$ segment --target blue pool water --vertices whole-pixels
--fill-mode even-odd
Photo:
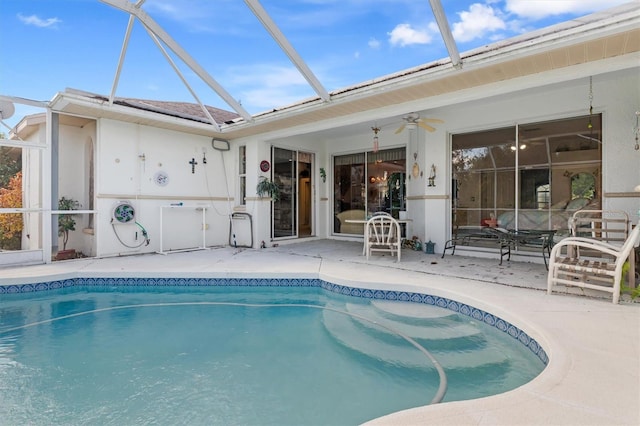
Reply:
[[[545,368],[540,356],[512,336],[486,321],[433,305],[342,295],[316,287],[272,287],[232,286],[163,287],[77,286],[27,294],[0,294],[0,418],[3,424],[79,424],[145,424],[342,425],[357,424],[399,410],[429,404],[440,384],[438,374],[428,357],[394,331],[410,337],[430,351],[443,366],[449,381],[444,401],[462,400],[487,396],[513,389],[531,380]]]

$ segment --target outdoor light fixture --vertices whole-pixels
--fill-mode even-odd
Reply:
[[[216,138],[212,139],[212,148],[219,151],[229,151],[230,149],[230,145],[228,141],[227,140],[215,139]]]
[[[520,150],[522,150],[526,149],[527,145],[523,143],[519,147]],[[512,151],[516,151],[516,147],[517,146],[513,145],[510,147]]]

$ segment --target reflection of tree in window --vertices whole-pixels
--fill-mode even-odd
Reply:
[[[22,152],[21,148],[5,147],[0,147],[0,208],[22,208],[22,174],[21,170],[22,166]],[[22,214],[0,214],[0,249],[13,250],[21,250],[21,245],[22,231],[24,226]]]
[[[595,196],[596,185],[595,178],[592,174],[588,173],[579,173],[571,177],[571,199],[582,198],[593,199]]]

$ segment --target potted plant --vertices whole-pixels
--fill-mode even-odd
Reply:
[[[75,249],[71,249],[67,250],[66,247],[69,237],[69,232],[75,230],[76,223],[74,218],[75,214],[64,214],[58,216],[58,234],[63,240],[63,249],[56,254],[56,260],[64,260],[73,258],[76,256]],[[80,205],[78,201],[71,198],[62,197],[59,201],[58,206],[58,210],[75,210],[79,209]]]
[[[264,176],[261,176],[259,181],[256,187],[256,192],[258,196],[262,198],[266,196],[270,196],[274,202],[278,201],[280,197],[280,189],[276,183],[269,179]]]

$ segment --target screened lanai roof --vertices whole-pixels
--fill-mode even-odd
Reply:
[[[128,0],[100,0],[105,3],[129,14],[129,21],[121,55],[119,59],[118,70],[109,100],[113,101],[121,68],[123,64],[132,28],[136,20],[140,22],[184,83],[197,101],[201,104],[205,116],[210,118],[211,124],[218,126],[193,89],[169,55],[167,49],[174,53],[184,64],[213,90],[237,113],[246,121],[253,121],[252,115],[230,93],[211,76],[188,51],[184,48],[148,14],[141,8],[146,0],[139,0],[133,3]],[[262,5],[258,0],[245,0],[246,5],[302,76],[319,99],[324,102],[331,102],[331,96],[325,87]],[[428,0],[449,56],[452,67],[458,68],[462,66],[460,55],[440,0]]]
[[[113,60],[107,71],[101,70],[90,85],[80,85],[71,77],[66,87],[76,87],[83,90],[67,90],[50,101],[55,110],[75,114],[90,113],[98,117],[112,117],[186,131],[219,134],[231,138],[325,121],[334,125],[350,115],[417,100],[434,100],[425,104],[434,108],[454,101],[462,91],[571,66],[592,63],[597,73],[597,61],[636,54],[639,50],[640,4],[632,2],[532,31],[523,24],[515,36],[503,26],[516,24],[503,14],[526,3],[518,0],[490,1],[484,3],[427,1],[358,3],[371,28],[378,26],[392,30],[385,33],[392,48],[374,58],[385,67],[374,68],[370,61],[345,62],[340,69],[360,70],[359,63],[369,72],[350,73],[371,78],[354,81],[332,78],[339,66],[326,64],[332,50],[340,62],[341,39],[346,44],[362,26],[350,31],[348,15],[353,12],[353,2],[319,2],[324,8],[293,8],[293,4],[309,4],[302,2],[244,0],[244,6],[235,2],[201,1],[174,2],[158,0],[102,0],[98,2],[83,2],[109,17],[117,16],[120,26],[110,28],[109,36],[90,52],[85,52],[87,70],[94,56]],[[234,62],[258,63],[260,59],[238,59],[255,53],[269,45],[277,46],[278,57],[289,65],[278,70],[281,80],[289,81],[294,97],[274,91],[269,108],[257,111],[249,92],[238,87],[230,71],[238,81],[249,77]],[[160,72],[162,84],[153,98],[127,82],[128,74],[141,72],[151,80]],[[205,31],[193,25],[205,25],[192,16],[187,19],[191,26],[176,27],[174,22],[187,15],[193,6],[192,15],[209,6],[217,12]],[[333,19],[345,22],[339,34],[325,34],[317,21]],[[389,15],[389,7],[402,10],[406,16],[406,23],[396,17],[396,26],[383,26],[381,17]],[[232,31],[246,24],[253,33],[224,38],[214,31],[217,26]],[[491,42],[483,45],[487,38],[468,41],[475,21],[478,27],[474,31],[487,33],[492,25],[503,30],[492,32]],[[172,87],[178,82],[184,92],[179,96],[168,90],[170,77]],[[143,70],[135,59],[148,54],[155,62],[143,63]],[[145,112],[161,113],[167,116],[162,124]],[[317,15],[304,21],[308,27],[295,23],[313,12]],[[69,75],[82,74],[86,70],[69,68]],[[269,82],[261,79],[263,92],[269,93]],[[189,31],[197,34],[197,41],[184,35]],[[321,59],[313,54],[316,50],[325,52]],[[369,46],[382,42],[370,37]],[[369,120],[381,120],[386,117],[372,115]],[[536,0],[527,0],[527,5],[543,3]],[[411,45],[411,52],[396,52]],[[87,34],[102,28],[86,28]]]

